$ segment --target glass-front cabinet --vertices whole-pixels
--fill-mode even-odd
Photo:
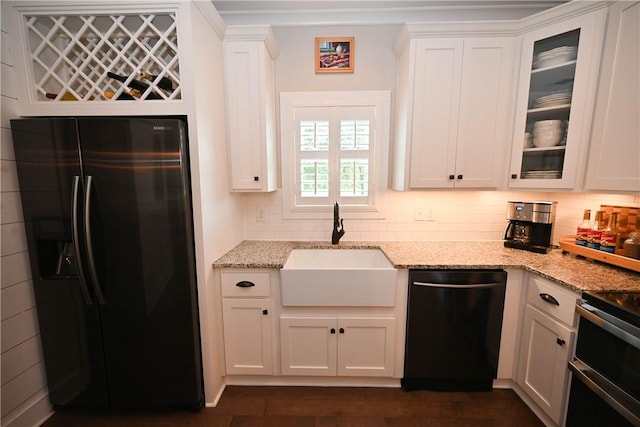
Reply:
[[[561,188],[570,189],[580,185],[588,147],[590,124],[593,106],[602,40],[603,11],[599,10],[554,24],[539,27],[525,34],[522,40],[522,59],[513,140],[509,186],[519,188]]]

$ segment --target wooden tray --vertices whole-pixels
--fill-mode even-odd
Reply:
[[[559,241],[559,245],[563,251],[571,253],[620,267],[632,270],[636,272],[640,272],[640,260],[622,256],[576,245],[574,235],[562,235]]]

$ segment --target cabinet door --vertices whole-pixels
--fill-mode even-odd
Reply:
[[[455,160],[463,50],[463,39],[423,39],[416,42],[415,61],[415,81],[413,95],[413,114],[411,136],[410,176],[410,188],[440,188],[453,187],[455,181],[448,179],[455,167]]]
[[[271,309],[271,299],[241,299],[225,298],[222,303],[223,311],[223,322],[226,374],[260,374],[269,375],[273,374],[272,361],[272,345],[271,334],[272,330]]]
[[[337,374],[341,376],[393,376],[393,365],[395,338],[395,318],[338,318],[338,341]]]
[[[640,39],[640,2],[619,1],[610,7],[596,105],[585,187],[591,190],[604,190],[640,192],[640,105],[640,51],[637,44]]]
[[[569,378],[568,364],[570,348],[573,348],[574,331],[529,305],[525,307],[517,381],[520,386],[547,414],[555,423],[559,424],[563,416],[565,399]]]
[[[231,173],[231,185],[233,191],[272,191],[276,189],[275,111],[274,62],[265,44],[260,41],[225,41],[225,70],[229,150]]]
[[[337,319],[333,317],[280,317],[281,343],[281,369],[283,375],[336,376],[337,340]]]
[[[523,36],[521,65],[510,171],[510,186],[521,188],[560,188],[571,189],[577,184],[586,163],[587,145],[601,49],[601,37],[605,12],[600,10],[537,29]]]
[[[455,186],[459,188],[497,188],[506,168],[507,158],[504,154],[510,134],[509,100],[513,69],[513,38],[502,38],[487,38],[465,39],[458,126],[455,169],[448,171],[449,175],[455,175]]]

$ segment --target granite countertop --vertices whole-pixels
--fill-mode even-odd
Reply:
[[[505,248],[502,241],[476,241],[468,242],[450,241],[402,242],[342,242],[338,245],[333,245],[329,242],[303,241],[244,241],[213,263],[213,268],[282,268],[293,248],[327,248],[331,249],[352,248],[380,248],[386,255],[396,268],[403,269],[449,269],[520,268],[537,273],[559,284],[577,291],[589,290],[640,291],[640,273],[581,258],[571,254],[563,254],[561,249],[553,249],[549,254],[539,254],[517,249]]]

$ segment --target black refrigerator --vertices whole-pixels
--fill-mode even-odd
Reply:
[[[78,118],[40,118],[11,120],[11,126],[49,395],[53,408],[140,409],[164,407],[200,408],[203,403],[202,365],[199,327],[186,122],[184,118],[124,117],[82,117]]]

